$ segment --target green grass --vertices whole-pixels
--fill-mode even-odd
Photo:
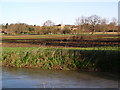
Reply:
[[[118,69],[120,62],[119,58],[118,58],[120,54],[120,48],[116,46],[110,47],[112,46],[107,46],[103,47],[97,47],[79,48],[57,48],[37,47],[3,47],[2,50],[2,58],[3,66],[8,67],[31,68],[51,69],[70,70],[78,70],[76,69],[83,70],[89,70],[106,71],[106,72],[113,71],[118,71]],[[4,36],[3,39],[30,39],[37,38],[37,39],[42,38],[60,38],[61,40],[61,37],[71,37],[71,34],[61,35],[61,34],[59,35],[20,35],[8,36]],[[90,34],[76,34],[79,35],[92,35]],[[93,34],[96,35],[105,35],[105,34]],[[110,36],[110,38],[116,38],[117,37],[112,37]],[[109,37],[105,37],[108,38],[109,38]],[[20,41],[22,40],[18,40]]]
[[[72,35],[59,35],[55,34],[57,35],[9,35],[3,36],[3,39],[31,39],[38,38],[36,39],[46,38],[50,38],[51,36],[56,38],[59,37],[63,37],[68,36],[66,37],[70,36],[69,37]]]
[[[81,48],[51,48],[43,47],[39,47],[40,48],[45,49],[57,49],[70,50],[112,50],[119,51],[120,49],[120,47],[116,47],[106,46],[104,47],[95,47]],[[9,52],[14,51],[24,51],[29,50],[27,51],[31,50],[38,49],[38,48],[38,47],[3,47],[2,49],[4,49],[1,51],[5,52],[5,51]]]
[[[117,71],[118,67],[120,63],[119,58],[118,59],[120,52],[117,48],[118,47],[114,47],[114,49],[111,47],[106,47],[106,49],[102,47],[98,49],[96,48],[38,48],[34,47],[30,48],[24,47],[16,47],[12,48],[8,47],[5,47],[4,46],[2,55],[3,54],[2,58],[3,66],[10,67],[17,67],[21,68],[21,67],[25,68],[26,67],[33,68],[50,69],[70,70],[88,70],[107,71],[105,72],[113,71]]]
[[[79,36],[91,36],[98,35],[96,36],[103,35],[110,35],[108,36],[113,35],[115,35],[113,34],[93,34],[93,35],[86,33],[82,34],[55,34],[41,35],[3,35],[3,37],[1,38],[6,39],[32,39],[37,38],[38,39],[47,38],[51,38],[51,36],[56,38],[59,37],[59,38],[62,37],[69,37],[77,35],[77,36],[81,35]],[[115,34],[117,36],[119,34]],[[116,38],[115,36],[114,38]]]

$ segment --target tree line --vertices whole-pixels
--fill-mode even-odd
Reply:
[[[86,32],[94,34],[92,33],[97,32],[104,32],[102,33],[109,32],[119,32],[118,27],[118,20],[116,18],[112,18],[112,19],[110,22],[108,19],[99,17],[100,16],[94,15],[92,15],[88,17],[82,16],[75,19],[75,25],[66,25],[58,24],[60,25],[55,25],[55,23],[50,20],[45,21],[42,26],[32,25],[30,25],[23,23],[7,24],[9,23],[3,24],[2,25],[2,33],[11,35],[16,34],[78,34]]]

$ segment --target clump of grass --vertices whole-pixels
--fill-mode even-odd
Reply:
[[[78,70],[101,71],[118,71],[118,67],[120,63],[118,56],[119,56],[120,52],[120,51],[112,50],[81,50],[67,49],[43,48],[39,48],[37,49],[29,49],[17,51],[13,51],[7,52],[8,51],[3,52],[2,59],[2,65],[6,67],[10,67],[29,68],[33,68],[50,69],[68,70],[75,70],[80,69]]]

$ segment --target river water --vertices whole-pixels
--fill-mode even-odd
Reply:
[[[118,88],[118,79],[116,74],[115,76],[113,75],[108,73],[90,72],[71,71],[67,71],[53,70],[44,70],[36,69],[18,68],[3,68],[2,77],[2,87],[5,88]]]

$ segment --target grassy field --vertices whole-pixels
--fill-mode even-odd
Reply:
[[[118,56],[119,58],[120,52],[119,43],[119,39],[115,37],[120,37],[117,35],[76,35],[70,36],[72,35],[21,35],[19,36],[3,36],[3,41],[2,62],[3,64],[2,65],[6,67],[33,68],[50,69],[69,70],[79,70],[96,71],[115,72],[117,72],[119,67],[120,62]]]
[[[10,52],[17,51],[15,52],[24,51],[31,51],[35,49],[55,49],[68,50],[87,50],[85,51],[90,50],[97,50],[101,51],[105,50],[110,51],[108,50],[114,51],[112,50],[116,51],[120,51],[120,47],[113,47],[108,46],[104,47],[93,47],[83,48],[77,47],[79,48],[56,48],[42,47],[37,48],[39,47],[4,47],[2,48],[3,52]]]
[[[2,38],[5,39],[29,39],[33,38],[31,39],[38,38],[36,39],[43,38],[58,38],[65,37],[63,38],[67,37],[68,38],[72,36],[76,36],[73,34],[52,34],[54,35],[50,34],[52,35],[3,35]],[[112,33],[108,34],[104,34],[100,33],[100,34],[98,32],[97,34],[93,34],[93,36],[97,35],[98,36],[102,36],[100,35],[105,36],[108,36],[109,39],[110,36],[114,38],[119,37],[120,37],[119,35],[115,33],[115,34]],[[75,35],[82,36],[91,36],[91,34],[77,34]]]

